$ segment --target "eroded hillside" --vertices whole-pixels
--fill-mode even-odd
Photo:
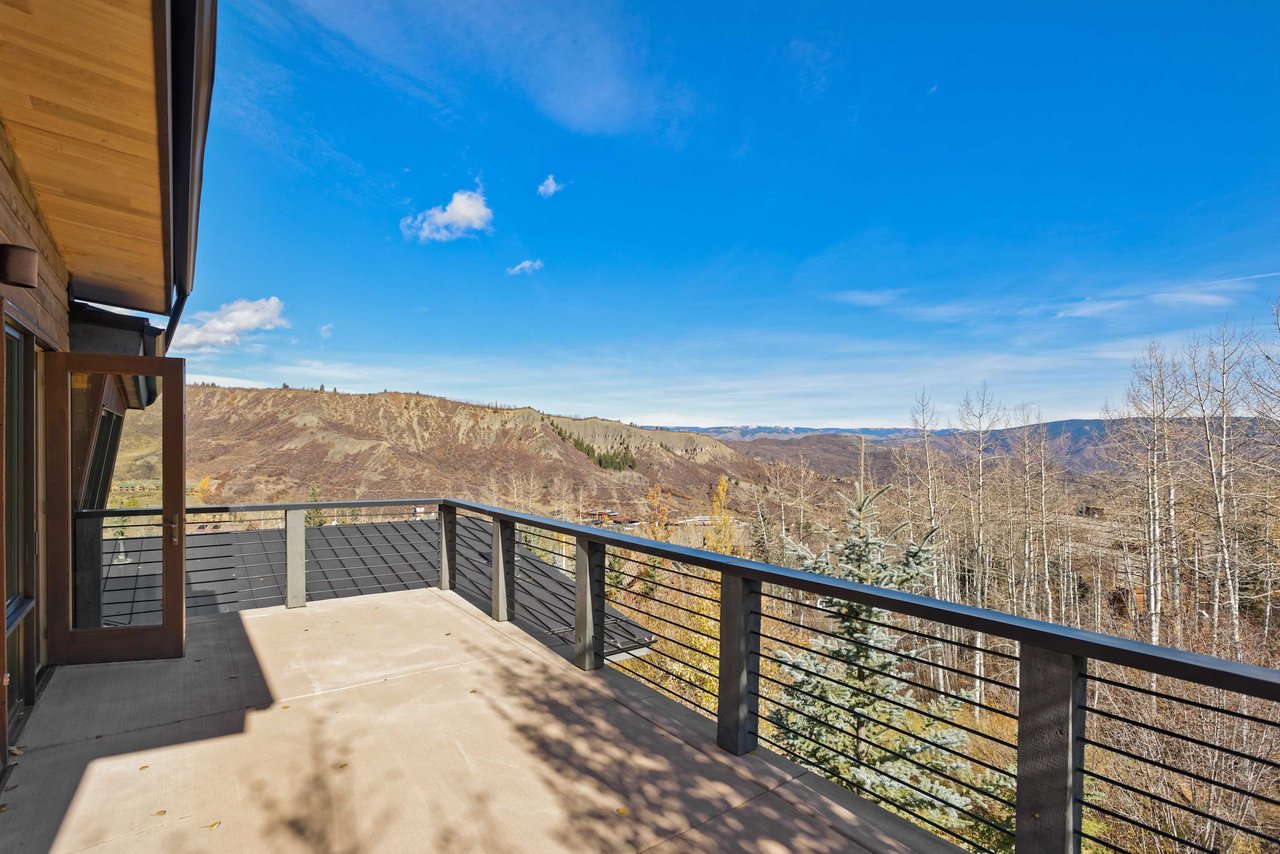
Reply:
[[[481,500],[518,499],[529,506],[598,505],[638,513],[651,483],[662,483],[678,511],[704,512],[708,489],[722,473],[742,481],[758,478],[760,465],[709,436],[639,428],[607,420],[552,417],[527,408],[502,410],[417,394],[389,393],[363,395],[286,389],[252,389],[194,386],[187,388],[187,479],[190,484],[209,478],[205,501],[231,503],[305,500],[312,483],[323,499],[387,498],[444,494]],[[147,480],[150,473],[140,464],[154,455],[157,414],[149,411],[132,415],[116,475],[119,480]],[[634,466],[618,471],[604,469],[573,445],[574,437],[602,451],[626,447],[634,457]]]

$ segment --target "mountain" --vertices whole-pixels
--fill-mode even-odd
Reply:
[[[685,426],[675,427],[652,427],[644,429],[653,429],[686,432],[710,436],[723,441],[750,441],[758,439],[789,439],[817,435],[840,435],[863,436],[876,439],[890,439],[917,435],[919,431],[909,428],[853,428],[821,427],[817,428],[749,425],[694,427]]]
[[[887,429],[875,435],[863,430],[856,435],[824,433],[780,437],[760,435],[750,439],[725,439],[728,444],[745,456],[767,463],[777,461],[792,464],[804,463],[818,473],[831,477],[853,477],[864,463],[869,474],[884,483],[893,462],[893,448],[917,445],[921,442],[921,431],[903,428],[896,430]],[[1044,429],[1054,464],[1075,472],[1086,473],[1106,470],[1111,464],[1106,455],[1108,421],[1101,419],[1068,419],[1033,425],[1032,429]],[[1004,452],[1014,448],[1023,427],[994,430],[990,439],[993,451]],[[937,446],[941,451],[956,453],[965,436],[964,430],[945,429],[935,432]]]
[[[187,481],[201,486],[195,502],[224,504],[305,501],[313,484],[323,500],[369,499],[450,495],[544,509],[572,505],[603,508],[641,516],[646,493],[655,482],[671,493],[673,514],[694,515],[706,512],[709,489],[722,474],[740,483],[765,483],[768,462],[801,463],[829,478],[852,478],[864,463],[875,480],[889,481],[895,448],[919,443],[920,432],[908,429],[874,429],[852,434],[805,428],[742,427],[683,430],[639,427],[605,419],[550,416],[530,408],[496,408],[412,393],[348,394],[301,389],[251,389],[196,385],[187,387]],[[128,416],[116,471],[117,480],[135,482],[139,501],[157,476],[159,453],[159,413],[155,407]],[[1078,472],[1106,470],[1106,421],[1092,420],[1053,421],[1044,425],[1057,463]],[[955,451],[963,435],[957,431],[939,431],[936,444],[941,452]],[[1014,446],[1015,428],[994,434],[996,448]],[[735,489],[738,512],[749,512],[750,490]]]
[[[571,502],[576,492],[584,504],[638,514],[651,483],[661,483],[671,494],[675,512],[705,513],[708,491],[722,473],[739,480],[757,480],[762,466],[710,436],[641,428],[603,419],[549,416],[529,408],[493,408],[413,393],[345,394],[298,389],[250,389],[195,385],[187,387],[187,481],[192,484],[208,479],[202,498],[208,503],[249,503],[305,500],[313,483],[323,500],[366,499],[447,495],[491,501],[516,496],[537,504]],[[116,480],[145,481],[154,478],[158,449],[158,410],[129,413],[116,472]],[[623,468],[612,471],[593,461],[612,452]]]

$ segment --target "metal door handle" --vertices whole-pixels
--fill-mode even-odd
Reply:
[[[170,538],[171,544],[177,545],[179,542],[179,527],[181,523],[181,514],[175,513],[173,516],[173,522],[164,525],[164,527],[171,529]]]

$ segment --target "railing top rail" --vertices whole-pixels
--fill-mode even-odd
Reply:
[[[834,598],[857,602],[885,610],[1029,644],[1054,651],[1081,656],[1280,703],[1280,671],[985,609],[954,603],[693,548],[655,541],[627,534],[459,499],[441,498],[410,498],[387,500],[189,507],[188,514],[405,506],[444,506],[625,548],[635,552]],[[76,515],[85,517],[156,515],[158,508],[125,510],[85,511]]]
[[[1014,640],[1073,655],[1081,656],[1280,702],[1280,671],[1013,615],[825,576],[803,571],[647,539],[467,501],[448,499],[444,503],[458,508],[566,534],[587,537],[653,556],[831,597],[853,601],[890,611]]]
[[[231,505],[199,505],[185,507],[186,515],[209,515],[254,512],[300,510],[351,509],[374,507],[419,506],[438,506],[446,500],[439,498],[407,498],[395,499],[361,500]],[[80,510],[74,513],[75,518],[112,518],[163,515],[162,508],[127,508]]]

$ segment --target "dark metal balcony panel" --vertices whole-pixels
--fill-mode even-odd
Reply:
[[[419,519],[319,526],[306,529],[308,599],[319,600],[438,586],[438,520]],[[219,524],[211,522],[187,534],[186,598],[189,617],[284,605],[286,577],[284,528],[253,530],[206,530]],[[154,620],[160,609],[160,541],[158,537],[112,537],[108,525],[103,545],[103,620],[106,625],[132,625]],[[572,577],[517,542],[516,624],[573,644],[575,587]],[[458,593],[478,608],[489,609],[492,568],[491,524],[486,520],[461,515],[458,519]],[[649,647],[654,638],[642,628],[609,607],[604,618],[608,629],[607,655],[624,654]]]

